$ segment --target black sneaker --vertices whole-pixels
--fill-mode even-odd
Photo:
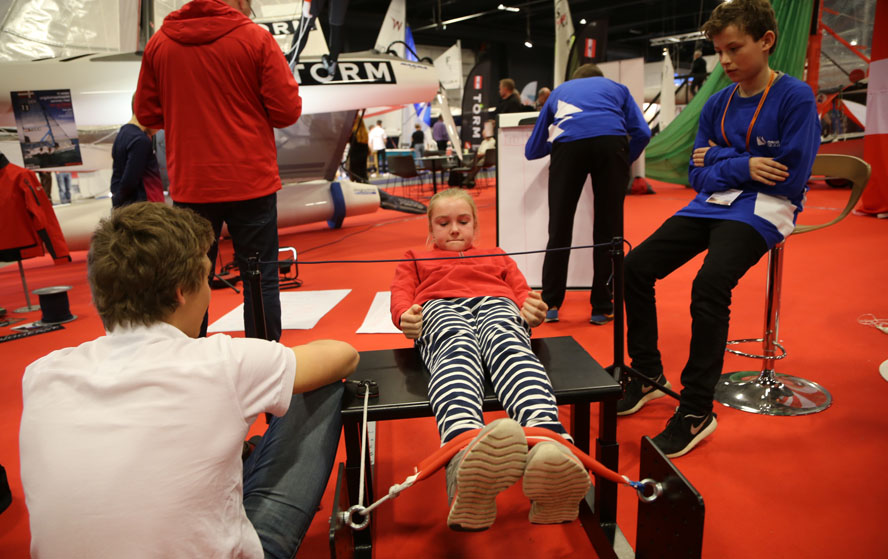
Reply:
[[[679,457],[689,452],[701,441],[715,431],[717,426],[716,415],[711,412],[707,414],[698,414],[682,413],[677,408],[675,414],[668,422],[663,432],[653,438],[654,444],[669,458]]]
[[[0,466],[0,513],[6,510],[10,505],[12,501],[12,496],[10,488],[7,481],[6,472],[3,466]]]
[[[644,383],[632,376],[626,388],[622,399],[617,402],[617,415],[627,415],[635,413],[641,409],[647,402],[665,396],[664,392],[652,385]],[[666,386],[671,389],[671,385],[662,373],[653,380]]]

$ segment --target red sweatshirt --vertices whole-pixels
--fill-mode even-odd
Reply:
[[[284,56],[271,34],[219,0],[194,0],[165,18],[163,25],[145,47],[135,101],[135,112],[141,125],[165,130],[171,197],[177,202],[198,203],[249,200],[270,194],[281,188],[273,129],[293,125],[301,114],[301,100],[296,82]]]
[[[45,255],[44,246],[48,249],[56,264],[70,261],[69,251],[51,203],[34,172],[7,162],[6,158],[0,154],[0,250],[1,260],[22,260]]]
[[[461,258],[445,260],[424,260],[399,263],[391,287],[391,313],[394,324],[400,328],[400,316],[414,304],[421,304],[434,299],[492,296],[509,298],[521,308],[531,289],[514,261],[499,248],[485,249],[471,248],[462,252],[444,251],[436,247],[431,251],[407,251],[404,258],[413,259],[470,256],[486,254],[503,255],[480,258]]]

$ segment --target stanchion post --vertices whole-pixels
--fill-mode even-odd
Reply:
[[[255,330],[255,337],[268,340],[261,286],[261,274],[258,256],[248,257],[248,262],[246,278],[251,294],[252,311]]]
[[[625,331],[624,296],[624,264],[623,237],[618,236],[612,239],[610,251],[612,263],[614,311],[614,325],[613,344],[614,352],[611,370],[615,380],[619,383],[624,367],[624,341]]]

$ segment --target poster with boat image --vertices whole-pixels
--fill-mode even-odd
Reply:
[[[55,90],[12,91],[11,98],[16,125],[25,168],[31,169],[40,169],[82,165],[82,160],[72,102],[71,92],[68,88]]]

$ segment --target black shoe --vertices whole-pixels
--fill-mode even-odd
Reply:
[[[641,409],[647,402],[665,396],[664,392],[652,385],[646,384],[634,377],[631,377],[625,391],[622,399],[617,402],[617,415],[627,415],[635,413]],[[655,381],[671,389],[671,385],[662,373],[655,379]]]
[[[5,470],[3,466],[0,466],[0,512],[5,511],[10,505],[12,501],[12,496],[10,488],[8,484]]]
[[[663,432],[653,438],[654,444],[669,458],[679,457],[689,452],[701,441],[714,432],[717,426],[716,415],[711,412],[704,414],[698,414],[682,413],[677,409],[674,415],[668,422]]]

